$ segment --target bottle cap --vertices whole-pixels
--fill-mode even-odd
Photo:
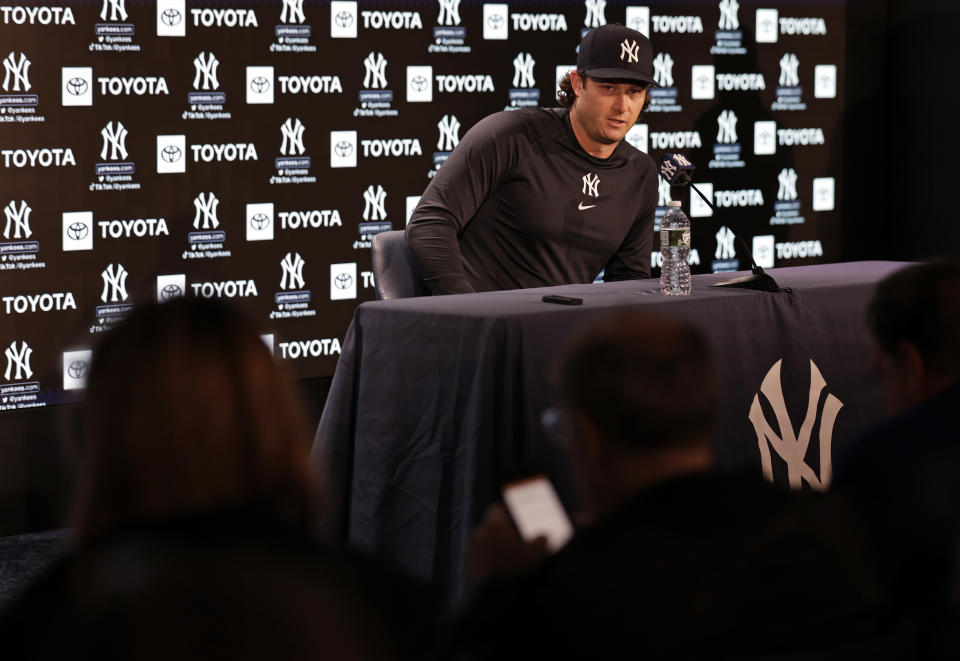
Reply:
[[[668,207],[681,207],[682,205],[681,201],[673,200],[672,200],[668,202]]]

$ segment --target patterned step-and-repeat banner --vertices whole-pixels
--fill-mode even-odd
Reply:
[[[82,390],[95,338],[140,301],[186,295],[230,299],[265,325],[264,341],[303,378],[331,375],[355,305],[373,297],[369,239],[379,231],[403,228],[422,191],[467,129],[492,111],[553,104],[556,82],[575,62],[577,45],[585,30],[610,22],[622,22],[652,37],[657,82],[651,106],[627,138],[655,158],[668,151],[682,151],[698,166],[695,181],[717,206],[716,214],[687,191],[675,190],[693,219],[694,271],[729,270],[747,266],[733,244],[733,231],[744,235],[763,267],[837,260],[840,254],[836,193],[841,165],[839,120],[843,106],[840,78],[844,48],[843,2],[739,2],[735,0],[637,3],[585,0],[496,3],[465,0],[313,1],[64,0],[51,2],[0,1],[0,207],[0,352],[0,411],[74,400]],[[662,206],[672,193],[661,187]]]

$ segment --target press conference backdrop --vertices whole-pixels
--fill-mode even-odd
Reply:
[[[660,205],[677,196],[693,218],[694,272],[731,270],[748,265],[733,243],[733,231],[743,235],[765,268],[840,259],[838,204],[844,39],[844,2],[702,1],[637,3],[589,0],[495,3],[464,0],[373,2],[308,0],[209,2],[114,0],[42,2],[0,1],[2,84],[0,88],[0,229],[0,351],[0,409],[13,410],[70,401],[81,395],[95,337],[120,319],[135,302],[185,295],[224,298],[243,307],[266,327],[265,343],[303,379],[332,374],[354,306],[373,297],[370,251],[372,234],[404,226],[422,191],[461,137],[476,121],[495,111],[554,104],[556,82],[576,61],[576,47],[585,30],[610,22],[622,22],[652,37],[656,80],[651,105],[627,139],[656,158],[666,151],[683,151],[697,166],[695,182],[717,207],[715,214],[688,190],[661,188]]]

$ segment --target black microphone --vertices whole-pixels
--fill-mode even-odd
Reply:
[[[692,180],[692,175],[695,170],[695,166],[682,154],[667,154],[662,158],[659,168],[660,176],[672,186],[674,185],[681,186],[691,184]]]
[[[666,154],[661,160],[659,168],[660,176],[672,186],[690,186],[711,209],[715,213],[716,209],[712,203],[692,182],[692,177],[695,167],[686,157],[681,154],[673,154]]]
[[[712,203],[692,182],[692,177],[695,167],[683,154],[673,153],[664,155],[658,169],[660,176],[672,186],[690,186],[711,209],[716,214],[716,209]],[[765,273],[761,266],[756,264],[751,251],[740,235],[736,234],[736,239],[744,252],[749,258],[753,274],[710,285],[716,287],[729,287],[744,288],[770,292],[789,291],[789,289],[782,290],[771,276]]]

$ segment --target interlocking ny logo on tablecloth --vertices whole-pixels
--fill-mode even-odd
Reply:
[[[804,480],[815,490],[824,490],[829,487],[832,477],[832,437],[837,416],[844,403],[830,393],[826,397],[820,417],[819,436],[820,476],[806,463],[805,458],[818,412],[820,395],[827,383],[814,362],[810,360],[810,388],[806,414],[798,435],[794,430],[787,411],[781,384],[781,359],[774,364],[763,380],[760,390],[773,408],[780,434],[775,433],[767,420],[761,407],[759,394],[755,395],[748,417],[756,430],[764,475],[768,481],[773,482],[773,466],[770,448],[774,449],[786,464],[790,489],[800,489]]]

